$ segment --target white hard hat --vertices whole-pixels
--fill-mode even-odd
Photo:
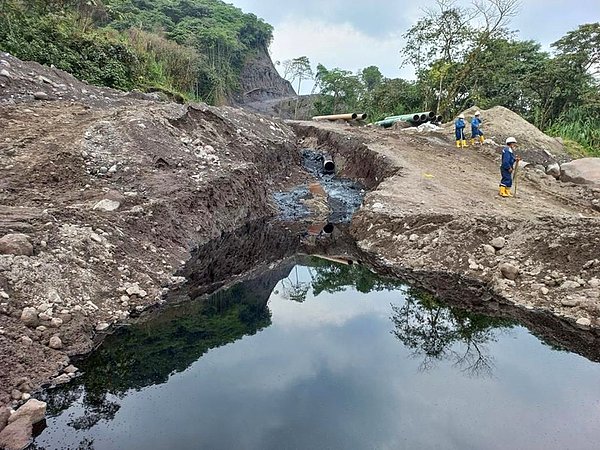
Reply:
[[[458,118],[463,119],[465,118],[465,116],[462,112],[458,117]]]
[[[481,114],[480,111],[476,111],[474,114],[475,116],[479,116]]]
[[[513,143],[517,143],[517,140],[513,137],[509,137],[506,139],[506,143],[507,145]]]

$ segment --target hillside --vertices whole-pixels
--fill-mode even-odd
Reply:
[[[8,52],[23,60],[29,60],[56,67],[92,84],[124,90],[138,89],[146,92],[159,91],[171,97],[202,100],[211,104],[230,104],[234,101],[243,101],[247,92],[264,92],[272,96],[294,95],[291,85],[279,76],[268,55],[268,47],[272,38],[272,27],[252,14],[245,14],[240,9],[219,0],[100,0],[92,2],[55,0],[49,1],[27,2],[20,0],[8,0],[0,4],[0,50]]]

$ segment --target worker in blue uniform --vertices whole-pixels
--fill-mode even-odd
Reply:
[[[516,164],[521,159],[514,154],[514,152],[517,146],[517,140],[513,137],[506,138],[506,147],[503,148],[502,152],[501,175],[502,176],[500,186],[499,195],[503,197],[513,197],[513,196],[510,190],[513,180],[512,175]]]
[[[476,139],[479,144],[484,144],[484,139],[483,132],[481,129],[482,121],[480,117],[480,111],[476,111],[472,120],[471,121],[471,145],[474,146]]]
[[[456,147],[459,148],[463,147],[467,147],[467,144],[464,131],[466,125],[465,122],[465,116],[461,113],[456,120],[455,123]]]

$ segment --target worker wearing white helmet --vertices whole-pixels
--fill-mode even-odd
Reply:
[[[456,147],[459,148],[463,147],[467,147],[467,144],[464,131],[466,125],[465,122],[465,116],[461,113],[458,117],[455,122]]]
[[[510,190],[513,181],[512,176],[515,164],[521,159],[514,154],[517,144],[515,137],[508,137],[506,140],[506,147],[502,151],[502,161],[500,170],[502,178],[500,184],[499,195],[503,197],[511,197],[513,196]]]
[[[471,145],[474,145],[476,140],[477,140],[479,144],[484,144],[484,138],[483,133],[481,129],[482,121],[480,117],[481,114],[480,111],[476,111],[472,120],[471,121],[471,128],[472,132],[471,141]]]

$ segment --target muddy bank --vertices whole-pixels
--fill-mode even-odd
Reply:
[[[600,326],[600,262],[597,257],[600,246],[600,218],[594,207],[594,200],[600,198],[600,189],[526,176],[521,180],[518,199],[502,199],[497,194],[499,162],[493,149],[485,146],[464,150],[452,149],[451,137],[441,138],[435,135],[409,136],[394,131],[361,129],[325,124],[295,122],[291,124],[302,140],[333,152],[343,169],[359,178],[363,176],[374,189],[367,194],[364,205],[352,219],[351,231],[360,249],[370,255],[373,263],[383,271],[427,285],[435,278],[444,280],[428,288],[445,299],[442,291],[455,291],[459,298],[472,286],[482,298],[493,297],[515,306],[546,311],[582,328]]]

